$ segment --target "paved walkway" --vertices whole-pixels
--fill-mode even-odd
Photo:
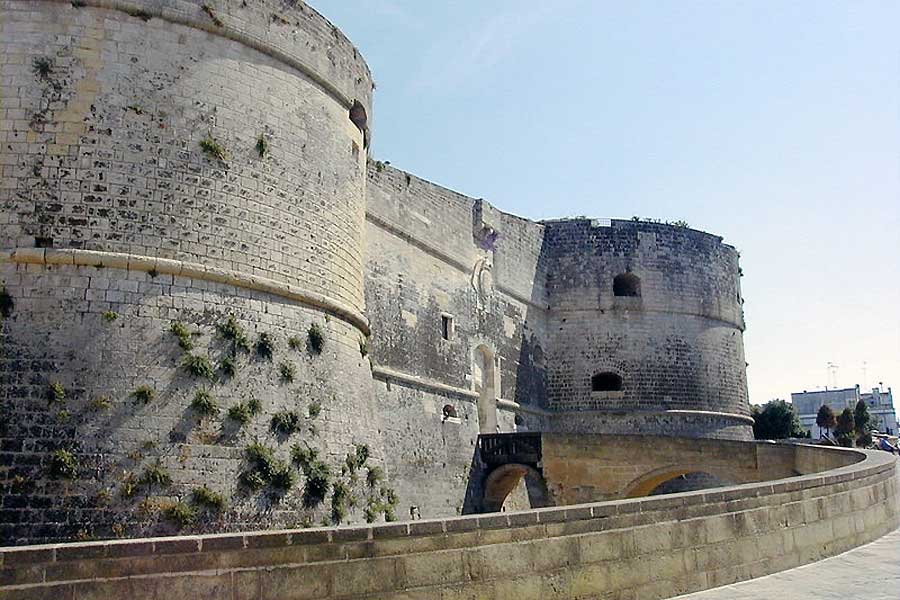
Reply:
[[[755,579],[678,597],[683,600],[758,600],[762,599],[791,600],[898,600],[900,596],[900,529],[869,544],[859,547],[837,556],[796,568]]]

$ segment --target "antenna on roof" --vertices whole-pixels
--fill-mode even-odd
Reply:
[[[829,361],[826,366],[826,370],[828,371],[829,375],[829,381],[833,389],[837,388],[836,380],[836,376],[839,366]]]

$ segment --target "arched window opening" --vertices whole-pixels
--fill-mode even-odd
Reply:
[[[615,373],[611,372],[603,372],[594,375],[591,380],[592,391],[596,392],[611,391],[621,391],[623,388],[623,381],[622,377]]]
[[[349,111],[349,117],[351,121],[363,134],[364,147],[368,148],[369,134],[367,122],[367,113],[364,106],[357,100],[355,100]]]
[[[614,295],[618,297],[641,297],[640,282],[640,278],[631,272],[625,272],[614,277],[613,287]]]
[[[442,410],[444,418],[458,418],[457,410],[454,406],[450,404],[444,405]]]

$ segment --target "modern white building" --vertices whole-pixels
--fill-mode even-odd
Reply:
[[[820,433],[819,428],[816,424],[816,418],[820,407],[827,404],[837,416],[846,408],[854,409],[859,400],[864,400],[868,406],[869,412],[873,419],[873,427],[881,432],[896,435],[898,428],[896,413],[893,404],[891,387],[884,391],[874,387],[871,393],[861,393],[858,385],[851,388],[792,393],[791,400],[795,411],[798,415],[802,427],[811,433],[812,439],[820,439]]]

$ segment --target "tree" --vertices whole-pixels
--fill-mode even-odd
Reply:
[[[847,406],[837,418],[836,425],[834,429],[835,438],[841,446],[852,447],[853,443],[853,434],[855,429],[854,412]]]
[[[757,406],[752,406],[752,416],[754,420],[753,430],[755,439],[784,439],[790,437],[807,437],[806,433],[800,426],[798,418],[794,412],[792,405],[780,399],[776,399],[769,402],[761,407]]]
[[[816,424],[820,429],[820,437],[821,435],[821,429],[825,429],[827,433],[836,426],[836,418],[833,411],[829,405],[822,405],[818,411],[816,419]]]
[[[854,426],[857,439],[857,446],[865,447],[872,443],[871,433],[870,430],[872,426],[872,419],[868,411],[868,407],[863,400],[859,400],[856,405],[854,411]]]

